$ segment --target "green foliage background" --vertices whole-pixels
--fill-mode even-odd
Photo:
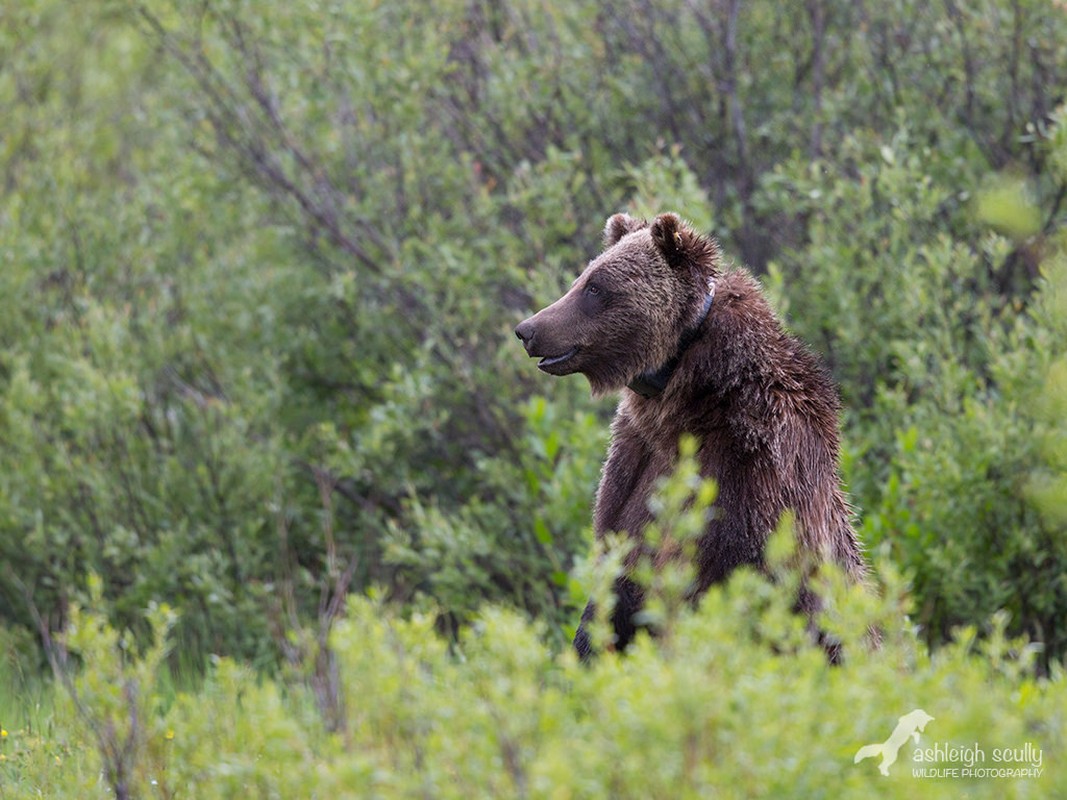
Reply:
[[[129,782],[133,796],[302,796],[435,795],[672,796],[718,792],[816,796],[841,783],[860,796],[872,776],[848,763],[849,747],[873,739],[923,696],[948,739],[994,732],[1008,745],[1039,739],[1051,761],[1034,797],[1061,780],[1067,604],[1067,255],[1066,10],[1043,0],[865,3],[807,0],[788,14],[768,0],[621,0],[617,2],[170,2],[25,0],[0,7],[0,640],[6,654],[0,701],[0,796],[76,796]],[[685,635],[580,672],[564,653],[582,604],[607,567],[593,568],[589,515],[612,403],[593,403],[580,379],[552,381],[535,372],[510,334],[515,322],[559,294],[597,248],[602,221],[618,209],[646,215],[675,208],[760,276],[788,325],[823,355],[843,389],[846,479],[887,606],[869,617],[891,632],[884,648],[828,673],[804,646],[793,660],[745,631],[783,621],[744,601],[750,575],[691,613],[666,599],[662,611]],[[50,630],[69,660],[57,673],[137,691],[66,691],[53,702],[42,638]],[[106,743],[130,742],[129,757],[108,760]],[[199,717],[211,705],[248,711]]]

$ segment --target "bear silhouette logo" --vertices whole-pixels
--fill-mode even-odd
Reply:
[[[895,763],[899,751],[910,736],[917,745],[920,738],[920,732],[924,731],[926,724],[935,719],[921,709],[916,709],[900,717],[892,733],[885,742],[866,745],[860,748],[855,755],[853,763],[858,763],[862,760],[880,755],[882,760],[879,766],[879,770],[883,776],[888,776],[890,766]]]

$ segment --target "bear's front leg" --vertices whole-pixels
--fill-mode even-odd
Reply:
[[[612,620],[614,639],[609,649],[619,652],[623,651],[633,639],[639,627],[634,622],[635,617],[643,607],[643,592],[639,585],[625,576],[621,576],[614,582],[613,591],[615,598],[615,605]],[[594,653],[588,630],[596,615],[596,601],[590,599],[582,615],[581,621],[575,635],[573,645],[581,661],[587,661]]]
[[[592,645],[588,631],[588,626],[595,617],[596,611],[595,601],[590,600],[585,608],[581,617],[580,623],[574,636],[573,645],[581,661],[588,661],[593,653]]]

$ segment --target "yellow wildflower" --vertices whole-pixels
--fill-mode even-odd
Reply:
[[[165,734],[165,739],[170,740],[174,739],[175,734],[173,730],[169,729],[168,729]]]

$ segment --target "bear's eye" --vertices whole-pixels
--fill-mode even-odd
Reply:
[[[592,317],[604,307],[607,295],[599,286],[589,283],[585,287],[579,300],[578,306],[584,315]]]

